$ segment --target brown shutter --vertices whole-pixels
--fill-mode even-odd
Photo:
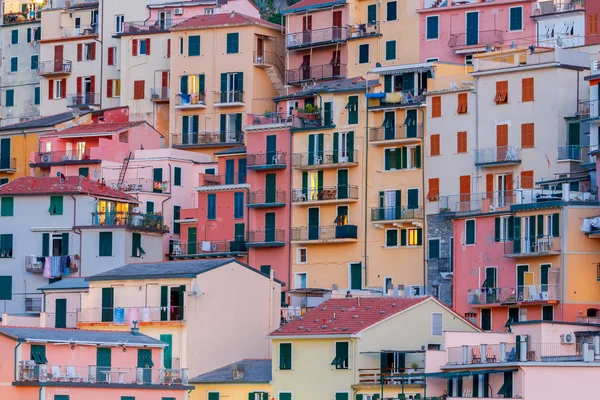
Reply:
[[[521,187],[524,189],[533,189],[534,185],[534,171],[522,171],[521,174]]]
[[[506,190],[508,191],[512,191],[514,186],[513,185],[513,175],[512,173],[508,173],[507,175],[506,173]]]
[[[164,71],[162,72],[161,87],[164,88],[168,88],[169,86],[168,81],[169,73],[168,71]]]
[[[62,97],[60,98],[66,98],[66,83],[67,83],[66,79],[63,78],[61,81]]]
[[[106,97],[108,98],[112,98],[113,96],[113,80],[109,79],[108,81],[107,79],[107,90]]]
[[[109,47],[108,49],[107,60],[107,64],[110,66],[114,65],[114,47]]]
[[[534,78],[526,78],[522,79],[522,102],[525,102],[534,101]]]
[[[463,131],[457,133],[457,153],[466,153],[467,151],[467,132]]]
[[[133,41],[132,39],[132,56],[137,56],[138,54],[138,42],[135,38]]]
[[[438,134],[434,134],[430,136],[430,155],[432,156],[436,156],[440,155],[440,135]]]
[[[430,178],[428,182],[429,182],[429,190],[427,195],[427,199],[430,201],[437,201],[439,198],[439,178]]]
[[[76,84],[76,93],[79,95],[83,94],[82,93],[82,77],[77,77]]]
[[[458,94],[458,107],[457,112],[458,114],[462,114],[467,113],[468,109],[468,97],[467,93],[462,93]]]
[[[486,174],[486,197],[489,198],[493,198],[494,184],[494,174]]]
[[[78,44],[77,45],[77,61],[82,61],[83,46],[84,45],[80,43]]]
[[[146,55],[150,55],[151,41],[151,39],[149,38],[147,39],[146,40]]]
[[[471,197],[470,195],[471,191],[471,179],[469,175],[459,177],[460,205],[460,211],[466,211],[471,209],[470,201]]]
[[[90,93],[95,93],[95,76],[91,76],[90,79]]]
[[[90,43],[91,55],[90,60],[95,60],[96,58],[96,42],[92,42]]]
[[[521,147],[524,148],[532,148],[535,146],[534,131],[534,123],[527,123],[521,125]]]
[[[432,117],[441,117],[441,97],[439,96],[434,96],[436,97],[432,97]]]
[[[170,58],[171,54],[171,39],[169,39],[171,38],[167,39],[167,56],[165,57]]]
[[[48,82],[48,99],[52,100],[54,96],[53,91],[53,87],[54,81],[50,79]]]

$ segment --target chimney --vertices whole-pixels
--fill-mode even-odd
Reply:
[[[332,291],[338,291],[339,287],[339,285],[337,284],[332,284]]]
[[[134,335],[140,335],[139,328],[137,326],[138,322],[139,321],[135,320],[133,321],[132,322],[131,333]]]
[[[234,380],[239,380],[243,378],[244,376],[245,369],[245,365],[242,363],[238,363],[233,365],[232,378]]]
[[[400,297],[404,297],[404,285],[398,285],[398,296]]]

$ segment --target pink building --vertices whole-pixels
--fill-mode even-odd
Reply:
[[[159,399],[183,400],[187,398],[187,392],[194,388],[188,385],[187,369],[161,369],[163,355],[169,351],[167,344],[140,333],[134,328],[131,332],[85,331],[81,330],[14,327],[0,327],[0,351],[4,356],[4,362],[0,366],[0,399],[25,399],[64,400],[85,398],[91,400],[116,398]]]
[[[507,48],[511,46],[526,47],[534,45],[537,35],[535,21],[531,17],[535,0],[497,0],[493,1],[473,0],[423,0],[423,8],[418,11],[419,15],[420,45],[419,57],[421,62],[438,60],[450,62],[471,63],[474,54],[484,52],[489,48],[494,49]]]

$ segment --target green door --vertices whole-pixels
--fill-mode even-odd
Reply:
[[[276,174],[266,174],[265,178],[266,182],[265,197],[265,202],[269,204],[275,203],[276,201]]]
[[[478,44],[479,26],[479,12],[466,12],[466,45],[474,45]]]
[[[337,190],[337,198],[340,199],[348,199],[349,195],[348,174],[348,170],[338,170],[337,175],[337,183],[338,181]]]
[[[100,346],[97,350],[97,359],[96,364],[97,370],[96,375],[97,382],[107,382],[107,375],[102,371],[109,371],[111,368],[111,348],[102,348]]]
[[[266,138],[266,164],[268,165],[275,164],[277,163],[276,156],[276,135],[268,135]]]
[[[234,170],[235,160],[226,160],[226,169],[225,184],[233,184],[235,183],[234,178]]]
[[[162,183],[163,179],[163,173],[162,168],[154,168],[153,171],[153,180],[155,184],[157,182]],[[156,193],[161,193],[162,189],[156,187],[156,185],[153,185],[153,192]]]
[[[481,312],[481,329],[485,331],[491,331],[492,327],[491,322],[491,309],[482,309]]]
[[[513,254],[520,254],[521,252],[521,217],[514,217],[514,222],[513,243]]]
[[[320,229],[319,225],[320,215],[319,208],[308,208],[308,240],[319,240],[319,229]]]
[[[187,253],[188,255],[195,254],[198,252],[196,251],[197,245],[197,228],[195,227],[188,227],[188,236],[187,249]]]
[[[0,169],[9,169],[10,167],[10,139],[8,138],[3,138],[5,139],[0,139]]]
[[[418,137],[417,114],[417,110],[412,109],[406,111],[405,125],[406,133],[406,138],[414,138]]]
[[[55,299],[55,328],[66,328],[67,305],[67,300],[63,298]]]
[[[517,300],[522,300],[522,299],[524,292],[524,276],[525,272],[528,272],[528,266],[526,265],[517,265],[517,291],[518,295]]]
[[[354,263],[350,265],[350,289],[355,290],[361,290],[362,288],[362,267],[361,263]]]
[[[101,318],[102,322],[113,322],[113,316],[114,294],[114,288],[102,288],[102,303]]]
[[[167,344],[168,345],[164,348],[163,359],[163,367],[169,369],[173,368],[172,367],[172,335],[170,334],[160,334],[159,340]]]
[[[234,240],[230,247],[230,251],[246,251],[245,238],[245,223],[235,223],[234,226]]]
[[[148,384],[152,382],[152,368],[154,365],[152,361],[152,351],[149,349],[138,349],[138,357],[137,368],[143,368],[143,383]]]
[[[384,113],[384,121],[383,125],[384,131],[384,139],[387,140],[391,140],[395,139],[395,111],[388,111]]]
[[[272,212],[270,213],[266,213],[265,216],[265,242],[271,242],[275,241],[275,228],[276,214]]]

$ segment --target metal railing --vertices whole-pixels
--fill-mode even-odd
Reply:
[[[122,26],[122,31],[117,34],[134,34],[153,33],[168,32],[172,26],[180,22],[185,21],[185,18],[171,19],[173,18],[168,18],[164,19],[156,19],[141,21],[136,21],[124,22]]]
[[[230,253],[247,252],[246,241],[242,238],[235,240],[207,240],[199,242],[193,242],[181,243],[181,255],[208,255],[218,253]]]
[[[98,34],[97,25],[88,25],[76,27],[74,26],[60,27],[61,33],[61,37],[66,38],[66,37],[85,36],[94,35]]]
[[[252,230],[247,232],[247,243],[250,244],[273,243],[271,242],[285,243],[285,229],[265,229],[263,230]]]
[[[260,167],[279,166],[283,165],[284,167],[287,163],[287,153],[278,151],[262,153],[247,154],[246,157],[247,163],[247,167]]]
[[[199,186],[213,186],[226,185],[243,184],[247,183],[247,178],[245,174],[231,173],[227,174],[213,174],[199,173]]]
[[[528,302],[537,302],[551,300],[560,300],[560,284],[538,284],[536,285],[524,285],[494,288],[479,288],[467,290],[467,301],[469,305],[514,304]]]
[[[151,98],[152,100],[165,99],[169,99],[170,97],[170,88],[168,87],[159,87],[157,88],[151,88]],[[177,96],[180,100],[181,102],[181,97]]]
[[[583,119],[592,118],[596,118],[600,117],[600,100],[588,100],[579,102],[578,107],[578,113],[579,117]]]
[[[302,66],[298,68],[285,70],[286,84],[292,84],[316,80],[339,78],[345,77],[347,73],[347,65],[340,63],[331,63],[327,64]]]
[[[446,273],[453,272],[453,268],[454,264],[452,258],[433,258],[427,260],[428,270],[440,273]]]
[[[373,127],[369,128],[369,142],[381,141],[405,139],[415,139],[419,138],[422,139],[423,135],[423,124],[413,124],[409,125],[401,124],[399,125],[391,125],[389,126],[385,125],[377,127]]]
[[[115,180],[105,181],[106,184],[111,186],[113,189],[126,191],[131,192],[145,192],[149,193],[154,192],[155,188],[155,182],[153,179],[141,178],[136,178],[130,179],[128,178],[119,185],[119,181]],[[167,189],[162,189],[164,181],[160,181],[161,187],[160,189],[160,193],[170,193],[170,182],[166,182],[167,184]],[[158,183],[159,181],[155,181]]]
[[[308,188],[297,188],[293,189],[292,202],[297,203],[318,201],[339,200],[352,199],[357,201],[359,193],[358,186],[345,184],[340,184],[333,186],[326,186],[315,188],[314,187]]]
[[[585,8],[584,0],[554,0],[552,1],[540,2],[536,4],[532,4],[532,15],[542,15],[563,12],[572,11]]]
[[[92,212],[92,226],[124,226],[142,229],[163,231],[169,229],[164,223],[163,216],[158,213],[145,213],[123,212],[117,212],[106,211],[102,212]]]
[[[323,240],[348,239],[358,239],[358,230],[356,225],[336,225],[322,226],[316,225],[314,226],[293,227],[291,233],[291,241],[298,241]]]
[[[512,146],[504,146],[488,148],[477,149],[475,152],[475,165],[491,164],[500,163],[517,163],[521,161],[520,147]]]
[[[33,163],[36,164],[51,163],[55,163],[67,161],[74,161],[91,160],[91,149],[89,148],[79,150],[68,150],[48,152],[44,152],[36,153],[34,157]]]
[[[95,106],[100,104],[100,93],[91,93],[81,93],[71,94],[67,95],[67,106],[72,107],[78,107]]]
[[[256,190],[248,193],[247,205],[254,205],[285,204],[286,202],[286,191],[282,190]]]
[[[425,101],[425,90],[421,88],[415,88],[417,89],[396,91],[392,92],[378,93],[384,97],[380,98],[380,107],[397,106],[404,105],[417,104]],[[371,108],[377,108],[377,106],[372,106]]]
[[[501,343],[491,344],[469,345],[450,347],[447,349],[448,357],[447,365],[458,365],[521,362],[562,362],[583,361],[583,347],[581,343],[565,344],[556,342],[552,343],[530,342],[524,342],[518,343]]]
[[[505,241],[504,244],[504,252],[505,256],[521,256],[536,255],[557,254],[561,252],[561,238],[548,235],[540,235],[536,236],[524,236]]]
[[[380,24],[378,20],[374,22],[365,23],[353,25],[348,25],[348,39],[375,36],[379,35],[380,31]]]
[[[206,96],[205,92],[199,92],[197,93],[190,93],[186,94],[178,93],[175,97],[175,106],[181,108],[191,107],[189,108],[204,106],[206,105]]]
[[[217,95],[220,103],[228,104],[229,103],[243,103],[244,101],[244,92],[240,90],[234,90],[232,91],[225,91],[217,92]]]
[[[359,384],[364,385],[395,385],[399,386],[406,385],[420,385],[424,384],[424,378],[421,376],[410,376],[413,374],[422,374],[425,370],[421,368],[414,369],[410,368],[399,368],[388,368],[358,369],[359,379]],[[397,399],[400,397],[395,397],[391,399]]]
[[[16,158],[12,157],[6,157],[0,156],[0,171],[9,171],[16,170]]]
[[[121,384],[150,385],[189,385],[188,369],[149,368],[136,367],[131,368],[108,366],[98,366],[94,365],[82,366],[47,364],[36,364],[34,360],[19,361],[17,377],[18,382],[71,382],[91,384],[106,384],[110,383]]]
[[[201,131],[203,132],[188,133],[182,134],[180,133],[172,134],[172,144],[176,146],[195,145],[215,145],[238,144],[243,143],[243,135],[242,131],[227,131],[223,132]]]
[[[292,115],[285,113],[267,112],[263,114],[247,114],[247,125],[256,127],[262,125],[285,124],[287,125],[292,123]]]
[[[73,259],[79,256],[72,254],[71,255],[49,256],[25,256],[25,271],[32,273],[43,273],[46,259],[49,258],[51,263],[54,262],[53,258],[60,262],[65,261],[61,259],[64,257],[70,257],[71,260],[75,260]],[[69,263],[68,268],[70,273],[78,271],[78,267],[76,263]]]
[[[163,307],[159,306],[121,307],[116,306],[114,307],[92,308],[83,308],[77,309],[77,322],[82,323],[90,323],[109,322],[118,325],[130,325],[133,321],[144,322],[177,321],[183,321],[185,318],[185,306],[175,306]]]
[[[286,46],[288,50],[291,49],[320,44],[343,42],[343,41],[347,40],[348,34],[348,30],[346,26],[339,27],[335,27],[331,27],[301,32],[291,33],[286,35]]]
[[[41,12],[38,10],[33,10],[31,11],[27,10],[27,11],[12,13],[7,13],[3,15],[3,24],[9,25],[12,24],[16,24],[29,22],[41,19]]]
[[[254,64],[264,66],[271,66],[275,68],[280,77],[283,77],[285,66],[284,68],[284,63],[278,53],[267,51],[263,51],[259,52],[255,51],[253,53],[253,60]]]
[[[478,32],[476,37],[472,37],[472,35],[465,33],[461,33],[451,34],[448,43],[448,47],[453,48],[458,47],[469,46],[495,44],[503,44],[504,42],[503,34],[501,30],[482,30]]]
[[[26,297],[24,298],[25,306],[25,311],[28,312],[33,312],[37,313],[42,311],[42,298],[40,297]]]
[[[38,75],[43,76],[65,74],[70,74],[72,71],[72,60],[58,59],[57,60],[43,61],[38,63]]]
[[[405,206],[399,207],[375,207],[371,208],[371,221],[381,221],[404,220],[423,219],[423,208],[417,207],[413,208]]]
[[[325,165],[331,165],[351,163],[358,163],[358,150],[336,150],[316,151],[313,153],[293,153],[293,167],[303,167]]]
[[[292,128],[297,129],[316,129],[324,127],[333,125],[333,115],[329,116],[329,120],[325,120],[323,113],[321,111],[311,112],[307,112],[295,111],[292,117]]]
[[[589,147],[585,146],[573,145],[566,146],[558,146],[558,157],[557,159],[561,161],[570,160],[582,162],[589,151]]]

